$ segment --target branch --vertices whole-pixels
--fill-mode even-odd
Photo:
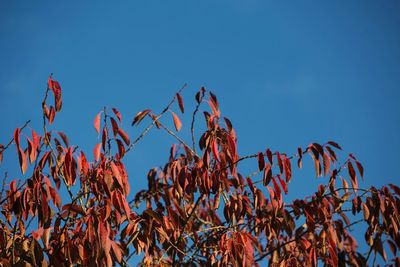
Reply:
[[[7,143],[7,145],[3,147],[0,147],[0,153],[2,153],[14,142],[14,138],[10,138],[12,139]],[[28,125],[31,121],[32,120],[27,120],[24,125],[20,128],[20,132],[21,131],[28,126]]]
[[[157,117],[145,128],[142,132],[131,144],[128,148],[127,147],[126,153],[133,149],[136,144],[146,135],[153,126],[157,123],[159,118],[160,118],[169,110],[170,106],[174,103],[176,99],[176,95],[182,92],[187,86],[187,84],[185,83],[178,92],[177,92],[169,103]]]

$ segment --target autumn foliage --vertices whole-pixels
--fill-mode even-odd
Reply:
[[[102,140],[90,152],[82,151],[70,143],[66,134],[50,128],[62,108],[62,92],[60,84],[50,76],[42,103],[43,117],[43,129],[29,129],[29,122],[14,131],[13,135],[0,146],[0,161],[4,156],[13,157],[15,148],[22,178],[11,180],[4,178],[0,201],[0,262],[2,266],[99,266],[128,265],[132,257],[140,258],[142,264],[148,266],[251,266],[255,265],[286,266],[363,266],[374,263],[377,256],[391,266],[400,266],[400,258],[396,255],[400,245],[400,188],[393,184],[377,188],[363,188],[358,185],[365,170],[353,154],[339,160],[344,153],[337,143],[330,141],[323,144],[313,143],[286,153],[263,148],[251,155],[239,155],[237,136],[230,120],[222,116],[216,96],[202,87],[195,96],[195,104],[190,127],[192,140],[183,140],[178,133],[183,126],[179,114],[188,112],[181,95],[182,87],[159,115],[148,109],[136,113],[131,126],[147,123],[147,127],[135,138],[129,135],[130,130],[121,128],[122,116],[116,108],[105,109],[94,116],[93,127]],[[131,188],[123,157],[152,129],[156,128],[175,138],[177,142],[169,151],[169,159],[162,168],[151,169],[147,175],[148,187],[143,189]],[[304,157],[312,158],[316,175],[324,184],[319,185],[311,196],[291,201],[283,201],[289,193],[294,168],[301,169]],[[240,169],[242,161],[253,161],[256,174],[248,177],[242,176]],[[364,238],[355,239],[350,230],[362,224],[365,230]],[[206,127],[205,133],[196,133],[195,126],[203,115]],[[170,129],[163,123],[165,119],[172,120],[175,129]],[[358,251],[358,243],[366,243],[367,251]]]

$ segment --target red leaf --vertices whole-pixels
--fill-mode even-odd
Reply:
[[[123,188],[123,183],[122,181],[120,172],[118,168],[115,164],[116,163],[112,162],[110,164],[112,171],[113,175],[116,179],[120,187]]]
[[[61,138],[66,146],[67,147],[69,147],[69,141],[66,135],[62,132],[57,132],[58,134]]]
[[[364,169],[360,162],[356,161],[355,161],[357,168],[359,171],[361,177],[363,178],[364,170]]]
[[[184,105],[183,100],[180,94],[178,92],[176,95],[178,100],[178,104],[180,109],[183,114],[184,112]]]
[[[325,176],[329,173],[330,169],[330,161],[329,157],[325,151],[323,154],[323,160],[324,172],[324,176]]]
[[[133,123],[132,121],[132,126],[136,125],[134,124],[139,124],[143,119],[151,110],[150,109],[146,109],[142,111],[137,113],[134,118]]]
[[[20,129],[18,128],[16,128],[14,132],[14,140],[17,147],[17,151],[20,147]]]
[[[121,114],[120,113],[116,108],[112,108],[112,110],[116,116],[119,121],[121,122],[122,118]]]
[[[279,152],[276,152],[276,156],[277,158],[280,171],[281,175],[283,171],[283,165],[282,158]]]
[[[174,125],[176,130],[179,131],[180,131],[180,130],[182,126],[182,124],[179,118],[175,113],[171,111],[173,118]]]
[[[125,152],[125,148],[121,140],[117,139],[116,140],[118,148],[118,151],[120,159],[124,156]]]
[[[99,112],[96,116],[93,123],[94,123],[94,127],[97,133],[99,134],[100,132],[100,121],[101,113],[103,112]]]
[[[115,119],[114,118],[110,118],[112,126],[113,134],[114,132],[114,136],[115,138],[118,132],[118,128],[119,129],[118,125]]]
[[[42,237],[44,229],[41,227],[35,231],[32,231],[32,236],[35,240],[39,241],[38,240]]]
[[[57,81],[53,80],[52,79],[50,75],[48,83],[49,87],[53,92],[55,101],[55,111],[57,112],[61,110],[62,104],[61,93],[61,89],[60,85]]]
[[[270,182],[272,178],[272,173],[271,168],[269,164],[266,164],[264,170],[263,182],[264,186],[267,186]]]
[[[95,161],[98,161],[100,158],[100,153],[101,143],[98,143],[95,147],[93,152],[94,154]]]
[[[27,137],[28,145],[28,151],[29,161],[32,165],[32,163],[36,158],[37,154],[36,153],[36,149],[35,149],[32,141],[28,138]]]
[[[351,182],[355,192],[357,191],[358,187],[358,186],[355,170],[351,162],[349,160],[347,165],[348,167],[348,172],[351,179]]]
[[[216,139],[213,139],[212,144],[212,151],[214,158],[218,161],[220,161],[219,156],[218,147]]]
[[[267,157],[272,167],[273,163],[273,160],[272,153],[270,149],[267,149],[266,152]]]
[[[130,139],[128,135],[120,128],[118,129],[118,133],[125,143],[129,146],[130,144]]]
[[[284,173],[286,180],[286,182],[289,182],[292,176],[291,164],[289,159],[285,156],[284,157],[283,161],[284,169]]]
[[[51,106],[49,112],[48,118],[49,124],[52,124],[54,120],[55,116],[55,110],[53,106]]]
[[[25,174],[26,171],[28,166],[26,155],[20,147],[18,150],[18,154],[19,162],[22,174]]]
[[[288,194],[288,190],[287,185],[283,179],[278,175],[278,178],[283,190],[284,190],[285,194],[287,195]]]

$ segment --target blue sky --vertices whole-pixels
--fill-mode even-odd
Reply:
[[[148,108],[160,111],[184,82],[190,84],[183,95],[188,108],[192,107],[194,93],[203,85],[218,96],[223,114],[232,120],[239,137],[239,150],[243,155],[264,150],[268,147],[290,153],[313,142],[337,141],[349,153],[354,153],[365,167],[366,184],[382,185],[389,182],[398,184],[399,175],[400,125],[399,87],[400,79],[400,1],[264,1],[258,0],[181,1],[96,1],[70,1],[62,3],[51,1],[1,1],[0,6],[0,99],[2,115],[0,120],[0,144],[8,141],[14,129],[30,118],[34,128],[40,130],[40,106],[49,73],[53,72],[63,89],[64,108],[56,120],[55,127],[68,135],[71,143],[76,144],[90,153],[94,144],[98,142],[92,123],[94,117],[104,106],[117,107],[123,115],[125,129],[134,137],[140,129],[130,127],[130,122],[137,111]],[[169,146],[175,141],[170,136],[153,131],[126,160],[134,192],[146,184],[145,176],[149,168],[162,164],[167,159]],[[302,192],[310,187],[312,177],[299,177],[292,190]],[[1,175],[14,163],[6,161],[0,168]],[[184,129],[190,122],[190,114],[183,116]],[[182,131],[183,137],[189,140],[189,131]]]

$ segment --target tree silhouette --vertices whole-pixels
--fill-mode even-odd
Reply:
[[[62,107],[62,91],[59,83],[50,76],[42,104],[43,114],[43,127],[40,131],[28,130],[29,122],[15,130],[12,139],[0,148],[0,161],[12,146],[16,148],[20,168],[24,178],[9,181],[5,175],[1,192],[0,241],[0,263],[4,266],[100,266],[127,265],[133,255],[140,255],[142,264],[148,266],[250,266],[268,262],[269,266],[364,266],[375,262],[377,255],[389,265],[400,266],[400,258],[396,256],[400,245],[399,225],[400,188],[393,184],[377,188],[361,188],[358,183],[364,172],[361,164],[352,153],[343,159],[338,158],[341,147],[330,140],[324,144],[313,143],[286,153],[263,148],[257,153],[243,156],[238,154],[236,133],[230,120],[222,116],[216,96],[202,87],[197,94],[190,130],[192,139],[190,145],[178,135],[182,125],[178,114],[186,112],[180,89],[159,115],[148,109],[139,112],[133,119],[132,126],[148,121],[148,126],[133,140],[122,127],[122,117],[117,109],[104,109],[94,118],[94,127],[102,140],[93,148],[93,157],[70,144],[67,135],[50,127]],[[177,143],[170,148],[168,161],[163,168],[152,168],[147,175],[148,187],[132,195],[123,157],[155,126],[176,139]],[[304,156],[312,159],[317,177],[324,176],[327,183],[319,186],[311,196],[284,203],[283,198],[287,194],[293,167],[301,169]],[[207,110],[203,112],[206,128],[197,141],[195,137],[195,123],[202,107]],[[243,177],[240,172],[241,163],[246,160],[253,161],[257,173],[252,177]],[[348,229],[359,224],[366,225],[365,240],[356,240]],[[171,114],[175,129],[169,129],[161,120]],[[358,251],[357,242],[367,242],[368,251]],[[61,198],[60,191],[68,193]],[[52,94],[54,101],[48,99]]]

